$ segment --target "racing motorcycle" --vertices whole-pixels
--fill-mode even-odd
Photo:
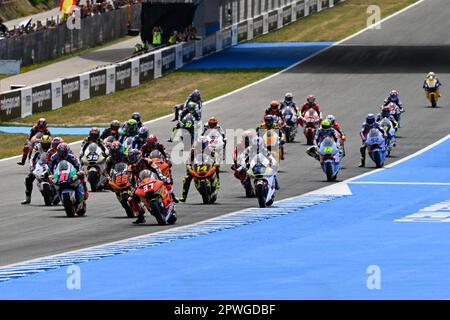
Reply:
[[[396,145],[395,129],[393,125],[391,120],[385,117],[379,122],[380,126],[384,129],[387,134],[386,144],[387,152],[387,156],[389,156],[392,150]]]
[[[378,130],[376,128],[372,128],[369,132],[365,141],[365,145],[367,146],[367,150],[370,157],[375,164],[377,168],[381,168],[384,164],[385,159],[387,155],[386,140],[382,133]]]
[[[126,137],[123,142],[122,147],[123,153],[126,155],[128,155],[128,152],[132,149],[132,145],[134,140],[134,137],[130,136],[131,137]]]
[[[307,145],[313,145],[316,131],[319,127],[321,121],[320,116],[317,112],[317,111],[312,108],[308,110],[307,110],[303,117],[302,115],[301,121],[304,128],[304,134],[307,141]]]
[[[51,174],[47,163],[45,158],[41,158],[36,164],[32,172],[36,179],[38,188],[44,199],[45,206],[57,205],[59,201],[59,196],[54,185],[51,180]]]
[[[59,197],[64,207],[67,216],[72,217],[76,214],[82,217],[86,212],[86,203],[84,197],[84,189],[78,177],[76,168],[69,162],[65,160],[62,160],[55,169],[53,179],[58,191]]]
[[[188,113],[184,118],[179,121],[179,128],[182,129],[186,130],[189,133],[190,137],[190,141],[191,145],[193,144],[195,137],[195,133],[196,123],[195,118],[191,115],[193,114]],[[183,136],[182,134],[181,139],[183,142],[184,135]]]
[[[265,146],[265,147],[277,161],[281,159],[284,159],[284,150],[280,136],[277,131],[276,129],[271,129],[269,130],[265,130],[263,136],[262,136]]]
[[[208,130],[208,132],[206,136],[208,143],[208,147],[212,150],[214,151],[214,160],[216,163],[220,163],[220,162],[225,160],[225,147],[224,149],[225,144],[222,135],[212,130]]]
[[[150,178],[146,178],[138,183],[135,193],[141,200],[146,209],[155,217],[159,225],[175,224],[177,217],[175,210],[173,198],[165,186],[163,181],[158,179],[155,173],[152,173]]]
[[[103,153],[102,149],[95,143],[91,143],[85,151],[81,159],[81,162],[83,166],[83,170],[86,172],[87,178],[93,192],[104,187],[107,183],[107,178],[105,174],[106,164],[106,158]]]
[[[401,108],[395,103],[391,102],[389,105],[390,111],[390,113],[394,118],[397,122],[398,124],[398,128],[400,128],[401,113],[405,112],[399,109]]]
[[[276,188],[276,167],[270,162],[274,161],[269,160],[270,154],[267,157],[260,153],[251,160],[250,164],[250,168],[248,172],[249,175],[253,181],[254,188],[256,196],[258,200],[259,207],[262,208],[272,205],[274,201]]]
[[[439,98],[438,90],[439,88],[438,84],[437,79],[426,79],[425,84],[425,91],[427,99],[430,101],[432,109],[433,107],[434,109],[437,105]]]
[[[319,156],[319,160],[323,171],[327,177],[327,181],[335,181],[339,172],[341,168],[340,162],[341,160],[341,151],[338,146],[336,142],[330,137],[326,137],[320,144],[317,152]]]
[[[294,109],[290,106],[286,106],[282,111],[283,119],[284,117],[285,126],[284,130],[286,138],[286,142],[290,143],[294,141],[297,133],[298,126],[297,115],[294,111]]]
[[[189,174],[193,176],[195,186],[197,190],[200,194],[202,198],[204,204],[210,204],[214,203],[217,199],[218,193],[218,183],[219,183],[216,172],[217,168],[214,159],[207,155],[203,153],[196,156],[194,160],[194,164],[190,167],[188,169]]]
[[[248,173],[248,168],[246,160],[247,155],[246,152],[241,152],[237,157],[235,164],[233,164],[231,168],[234,172],[234,176],[240,181],[245,190],[245,194],[247,198],[250,198],[255,197],[255,194],[251,179],[249,174]]]
[[[128,217],[131,218],[136,217],[128,201],[129,198],[132,194],[132,190],[130,182],[129,177],[128,167],[126,163],[118,162],[112,169],[110,174],[109,185],[111,189],[115,194],[118,200],[124,209]]]

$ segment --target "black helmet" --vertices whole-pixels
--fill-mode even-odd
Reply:
[[[141,122],[141,114],[138,112],[134,112],[131,117],[131,118],[135,120],[139,123]]]
[[[116,133],[120,128],[120,122],[118,120],[113,120],[111,123],[110,127],[112,132],[112,133]]]

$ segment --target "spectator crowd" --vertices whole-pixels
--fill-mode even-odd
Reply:
[[[64,24],[68,17],[64,14],[60,16],[48,18],[46,21],[36,20],[38,21],[29,20],[26,25],[15,26],[9,30],[0,19],[0,37],[9,38],[31,33],[39,30],[56,28],[59,24]],[[78,0],[77,5],[80,11],[81,18],[85,18],[91,16],[99,15],[106,12],[119,9],[129,4],[130,0],[114,0],[110,1],[104,0]],[[141,0],[132,0],[131,3],[134,4],[141,2]]]

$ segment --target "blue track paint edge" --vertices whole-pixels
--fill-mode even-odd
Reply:
[[[339,198],[346,196],[344,195],[335,195],[308,194],[276,202],[274,207],[266,208],[252,208],[246,209],[187,226],[175,228],[160,232],[132,238],[98,246],[47,257],[40,258],[26,262],[16,264],[10,266],[0,267],[0,282],[4,282],[10,280],[20,278],[58,268],[66,266],[99,259],[125,253],[143,248],[152,247],[182,239],[192,238],[211,233],[255,223],[260,221],[287,215],[290,213]]]

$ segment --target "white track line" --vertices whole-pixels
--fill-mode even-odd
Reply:
[[[379,181],[356,181],[352,182],[347,182],[350,184],[360,184],[379,185],[421,185],[440,186],[450,186],[450,183],[429,182],[397,182]]]
[[[262,79],[230,92],[205,102],[203,105],[210,104],[247,89],[258,84],[273,78],[301,64],[333,47],[341,44],[367,31],[372,29],[386,21],[408,10],[425,1],[426,0],[420,0],[389,16],[384,18],[378,22],[359,31],[343,39],[338,41],[327,47],[322,49],[307,57],[295,63],[280,71]],[[145,125],[168,118],[172,115],[170,114],[151,120],[144,123]],[[19,155],[7,158],[1,159],[0,158],[0,162],[6,161],[19,158],[22,155]],[[68,144],[71,145],[83,142],[82,140]]]

